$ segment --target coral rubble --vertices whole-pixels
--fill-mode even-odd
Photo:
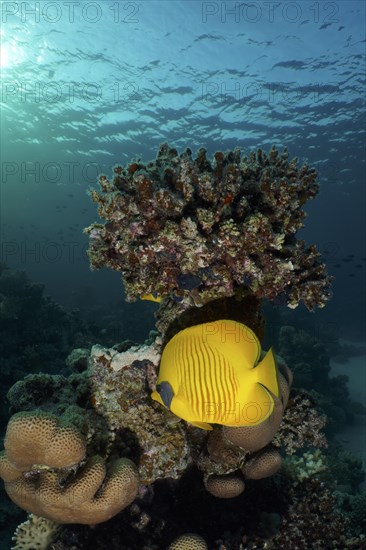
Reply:
[[[291,160],[286,149],[280,154],[274,146],[267,154],[260,149],[248,157],[240,154],[239,148],[226,153],[216,152],[213,161],[206,159],[206,150],[201,148],[194,159],[189,148],[179,155],[175,149],[164,144],[160,147],[156,160],[148,163],[134,162],[125,167],[116,165],[112,182],[103,174],[99,179],[101,191],[93,190],[91,195],[105,224],[95,223],[86,229],[90,237],[89,255],[92,268],[109,267],[122,273],[127,301],[133,301],[145,294],[168,295],[176,301],[199,306],[217,298],[232,296],[238,288],[246,287],[258,297],[280,302],[294,309],[302,300],[311,311],[316,305],[322,308],[329,297],[330,280],[315,245],[306,248],[303,241],[296,239],[296,231],[302,227],[305,214],[303,207],[307,200],[314,198],[318,191],[317,172],[306,164],[299,168],[296,158]]]

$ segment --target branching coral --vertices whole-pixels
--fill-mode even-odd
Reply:
[[[277,300],[293,308],[302,300],[309,309],[324,305],[329,296],[330,281],[315,246],[306,247],[303,241],[296,240],[296,231],[303,226],[304,213],[302,205],[318,193],[317,173],[306,164],[299,168],[296,159],[289,161],[286,149],[281,154],[273,147],[267,155],[260,149],[246,157],[237,149],[228,153],[216,152],[212,163],[207,159],[205,149],[200,149],[194,159],[190,149],[179,155],[175,149],[165,144],[160,147],[156,160],[147,164],[134,162],[125,167],[115,166],[113,182],[103,175],[99,179],[101,191],[92,190],[92,198],[99,206],[99,215],[106,220],[105,224],[94,224],[85,230],[90,236],[89,256],[92,268],[107,266],[122,273],[127,300],[132,301],[144,294],[155,293],[173,296],[190,304],[201,305],[217,298],[232,296],[239,287],[248,287],[257,297]]]
[[[60,529],[60,525],[50,520],[37,516],[33,514],[29,514],[27,520],[19,525],[16,530],[12,539],[15,544],[13,545],[11,550],[47,550]]]

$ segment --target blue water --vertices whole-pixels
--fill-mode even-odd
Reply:
[[[303,236],[314,242],[327,257],[330,271],[337,276],[334,298],[323,315],[339,319],[356,336],[361,337],[365,303],[365,188],[365,2],[364,1],[255,3],[181,1],[101,2],[2,2],[1,49],[2,83],[2,193],[1,197],[2,257],[10,266],[25,268],[33,278],[46,282],[48,292],[72,307],[74,290],[86,284],[95,291],[107,282],[103,300],[120,292],[119,276],[109,273],[90,273],[85,252],[87,242],[80,230],[97,218],[86,192],[101,171],[110,174],[113,164],[134,158],[154,159],[159,143],[168,141],[180,150],[205,146],[209,153],[238,146],[245,150],[287,146],[291,155],[308,161],[320,171],[321,195],[307,207],[310,215]],[[341,263],[350,253],[354,255],[350,262]]]

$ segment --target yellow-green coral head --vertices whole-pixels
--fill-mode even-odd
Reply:
[[[194,425],[203,429],[210,430],[213,423],[228,426],[253,426],[262,423],[272,414],[274,407],[274,396],[279,397],[278,373],[272,348],[262,357],[261,346],[256,336],[251,329],[243,324],[230,320],[220,320],[214,322],[193,326],[179,332],[168,342],[162,354],[156,389],[152,394],[152,398],[181,418]]]

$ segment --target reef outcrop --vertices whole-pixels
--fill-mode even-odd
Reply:
[[[116,165],[111,182],[105,175],[99,177],[100,191],[92,190],[91,195],[105,224],[96,223],[85,229],[90,238],[89,255],[92,268],[109,267],[121,273],[127,300],[133,301],[145,294],[168,296],[176,302],[181,302],[180,310],[190,305],[200,306],[214,299],[232,296],[240,288],[247,287],[254,295],[295,308],[302,300],[310,311],[316,306],[323,307],[330,295],[330,281],[315,245],[306,247],[304,241],[296,239],[296,233],[303,225],[305,203],[316,196],[319,188],[316,171],[305,164],[300,168],[296,158],[290,160],[286,148],[281,154],[273,146],[267,154],[260,149],[248,156],[242,155],[239,149],[225,153],[216,152],[212,161],[207,159],[205,149],[200,148],[195,158],[189,148],[180,154],[166,143],[160,147],[156,160],[145,164],[138,160],[124,167]]]
[[[86,445],[83,437],[73,425],[62,423],[53,414],[28,412],[15,414],[9,422],[4,443],[5,450],[0,456],[0,476],[4,480],[7,493],[14,502],[29,512],[60,524],[65,523],[95,524],[106,521],[130,504],[136,498],[139,482],[136,467],[130,460],[122,458],[114,461],[107,468],[104,459],[97,455],[85,459]]]

